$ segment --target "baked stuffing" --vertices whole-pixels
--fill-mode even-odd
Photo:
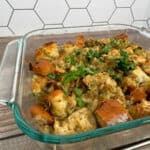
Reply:
[[[40,131],[45,133],[62,135],[75,134],[87,131],[128,121],[150,115],[150,104],[149,100],[150,90],[150,69],[149,52],[145,50],[137,44],[130,42],[127,35],[124,33],[114,37],[98,39],[91,38],[87,39],[82,35],[77,36],[77,39],[75,43],[69,41],[60,46],[57,42],[49,42],[38,48],[35,51],[34,63],[30,64],[30,69],[33,73],[32,82],[32,92],[34,97],[38,103],[31,106],[30,111],[32,116],[37,122]]]

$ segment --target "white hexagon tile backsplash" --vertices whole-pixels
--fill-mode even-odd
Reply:
[[[12,36],[23,35],[28,32],[32,30],[44,28],[52,28],[57,27],[62,28],[67,27],[88,26],[105,24],[120,23],[132,25],[140,27],[150,28],[150,0],[0,0],[0,36]]]
[[[39,17],[40,17],[44,24],[61,24],[63,22],[64,18],[69,10],[68,4],[67,4],[65,0],[38,0],[38,1],[35,7],[35,11],[36,11]]]
[[[10,21],[9,26],[13,31],[16,35],[21,35],[28,32],[36,29],[43,28],[43,24],[42,21],[41,21],[33,10],[14,10],[14,12]]]

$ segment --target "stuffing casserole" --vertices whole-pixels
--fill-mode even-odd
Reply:
[[[150,52],[145,50],[138,45],[130,42],[126,34],[121,34],[111,38],[95,39],[91,38],[86,40],[83,35],[79,35],[76,40],[76,43],[68,42],[60,46],[58,46],[57,42],[51,42],[47,43],[35,50],[35,64],[29,64],[30,71],[33,71],[32,84],[32,94],[37,100],[37,104],[34,104],[30,109],[31,114],[34,119],[35,120],[39,130],[44,133],[63,135],[74,134],[83,132],[94,129],[128,121],[150,115],[150,104],[149,100],[150,86]]]

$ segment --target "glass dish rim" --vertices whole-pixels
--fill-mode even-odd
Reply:
[[[138,127],[144,125],[145,125],[150,123],[150,116],[126,122],[121,123],[114,125],[101,128],[97,128],[97,129],[84,132],[76,134],[70,135],[59,135],[45,134],[36,130],[27,123],[23,118],[19,107],[17,103],[7,102],[7,105],[11,107],[12,108],[15,120],[19,128],[27,135],[33,139],[46,143],[53,144],[69,144],[73,143],[80,142],[91,139],[106,135],[122,131]]]
[[[27,135],[34,139],[45,143],[56,144],[66,144],[79,142],[94,138],[109,134],[125,130],[137,127],[145,124],[149,124],[150,122],[150,116],[138,119],[131,121],[126,122],[111,126],[100,128],[93,130],[77,134],[69,135],[57,135],[45,134],[38,131],[31,127],[23,118],[18,104],[12,101],[11,101],[7,103],[12,109],[13,111],[15,120],[19,128]],[[26,39],[31,35],[35,35],[32,33],[37,33],[35,32],[57,29],[64,29],[81,28],[88,27],[86,28],[99,27],[118,26],[127,27],[130,29],[134,29],[134,30],[148,33],[148,35],[150,34],[148,30],[145,28],[141,28],[130,25],[122,24],[110,24],[108,25],[103,25],[87,26],[75,27],[57,28],[49,28],[34,30],[30,32],[29,32],[23,36],[21,42],[20,40],[22,53],[24,52],[24,44],[26,43]]]

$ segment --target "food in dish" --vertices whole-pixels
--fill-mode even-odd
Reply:
[[[56,42],[49,42],[38,48],[35,51],[34,63],[29,65],[30,69],[33,73],[32,82],[32,91],[33,95],[37,101],[30,109],[31,114],[41,132],[52,134],[62,135],[75,134],[95,129],[128,121],[150,115],[150,104],[149,100],[150,86],[150,69],[149,64],[150,52],[145,50],[137,44],[130,42],[127,35],[123,33],[114,37],[109,38],[95,39],[91,38],[86,40],[83,35],[78,36],[75,43],[69,42],[60,45]]]

